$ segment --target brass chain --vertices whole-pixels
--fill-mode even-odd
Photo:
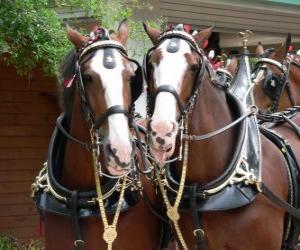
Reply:
[[[112,224],[109,225],[105,210],[104,201],[103,195],[101,189],[100,177],[98,175],[101,163],[98,160],[97,156],[96,149],[93,149],[93,161],[95,180],[96,185],[97,199],[101,216],[102,221],[104,226],[103,238],[104,240],[107,244],[108,250],[112,250],[112,245],[114,241],[117,237],[117,231],[116,227],[121,210],[122,205],[124,200],[124,196],[126,187],[127,176],[122,177],[122,187],[120,191],[119,201],[118,202],[115,214],[113,220]],[[94,140],[92,133],[91,134],[92,144]]]
[[[167,215],[172,222],[176,232],[179,241],[183,249],[188,249],[178,223],[180,216],[178,212],[178,208],[181,200],[184,188],[185,183],[187,166],[188,162],[188,153],[189,143],[188,139],[185,139],[184,144],[183,163],[182,167],[182,171],[180,180],[179,187],[175,201],[173,206],[171,205],[169,200],[167,196],[167,193],[164,187],[163,182],[161,178],[161,174],[157,172],[157,176],[159,187],[161,191],[167,211]],[[189,117],[185,116],[185,122],[184,129],[185,127],[185,132],[188,132],[188,118]]]

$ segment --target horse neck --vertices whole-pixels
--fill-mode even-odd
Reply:
[[[236,136],[236,129],[232,128],[225,132],[214,137],[201,141],[195,141],[189,142],[189,152],[187,172],[187,180],[191,182],[204,183],[211,181],[220,176],[229,163],[233,154],[234,147],[234,143]],[[222,90],[214,86],[206,77],[202,83],[193,111],[189,118],[189,134],[201,135],[218,129],[232,122],[233,118],[230,109],[226,100],[225,92]]]
[[[70,140],[67,140],[66,145],[65,152],[64,163],[62,171],[62,184],[71,189],[86,190],[94,188],[95,184],[94,180],[93,167],[92,153],[81,146],[81,145]],[[73,107],[70,120],[70,126],[69,133],[74,137],[84,142],[90,143],[90,138],[89,127],[82,114],[81,104],[79,98],[78,94],[75,94]]]
[[[295,105],[300,105],[300,67],[295,65],[291,64],[290,68],[289,79],[290,86],[291,90],[291,94],[294,99],[295,103]],[[289,103],[289,106],[291,106],[291,103]],[[290,101],[289,98],[288,101]]]

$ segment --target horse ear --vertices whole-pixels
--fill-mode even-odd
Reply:
[[[289,32],[288,34],[285,41],[283,43],[277,50],[276,53],[276,58],[280,60],[278,61],[283,61],[287,54],[290,46],[291,46],[291,35]]]
[[[232,75],[234,75],[236,71],[238,65],[238,61],[236,57],[235,56],[230,59],[230,63],[226,66],[227,71]]]
[[[203,47],[205,40],[207,40],[211,35],[213,31],[214,27],[215,26],[211,26],[211,27],[205,29],[193,35],[194,38],[197,42],[200,47],[203,48]]]
[[[149,26],[145,23],[143,21],[143,26],[145,31],[152,42],[153,44],[157,44],[158,43],[158,39],[161,33],[161,31],[157,29],[153,28]]]
[[[256,58],[258,58],[262,55],[264,54],[264,50],[263,46],[261,42],[258,42],[256,49]]]
[[[127,21],[127,19],[123,19],[125,20],[122,20],[120,24],[119,23],[118,31],[116,35],[116,39],[123,45],[125,45],[127,41],[129,34],[129,29]]]
[[[80,34],[78,31],[72,28],[68,25],[67,26],[67,33],[69,41],[73,43],[77,49],[81,47],[87,42],[89,38]]]

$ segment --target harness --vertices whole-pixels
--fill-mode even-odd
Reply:
[[[180,243],[183,249],[188,249],[180,230],[178,223],[179,217],[178,206],[181,211],[189,212],[193,215],[194,228],[193,232],[196,238],[197,244],[197,249],[205,249],[205,233],[203,229],[200,212],[213,211],[222,211],[244,206],[251,203],[255,198],[258,193],[262,193],[269,199],[276,204],[298,219],[300,219],[300,211],[275,195],[264,183],[261,177],[262,168],[261,163],[260,137],[256,119],[257,107],[247,106],[253,99],[249,94],[252,90],[243,85],[239,90],[233,83],[229,90],[227,85],[217,82],[214,74],[201,50],[196,47],[193,38],[184,32],[176,31],[170,31],[162,34],[157,45],[148,51],[144,61],[144,70],[146,77],[148,88],[148,106],[147,113],[151,117],[156,96],[161,92],[167,92],[172,94],[175,98],[180,111],[179,124],[179,156],[165,162],[165,167],[159,166],[153,158],[146,153],[149,159],[155,167],[159,187],[164,198],[168,217],[172,221]],[[151,96],[149,76],[151,68],[149,61],[150,53],[160,45],[165,39],[170,39],[170,44],[175,39],[183,39],[189,43],[193,51],[200,55],[199,70],[195,73],[196,77],[193,86],[193,91],[186,105],[183,105],[177,92],[171,87],[167,85],[163,85],[158,88],[154,96]],[[187,164],[186,161],[188,154],[188,141],[199,140],[205,140],[218,135],[238,124],[240,133],[236,144],[236,148],[231,162],[222,175],[215,180],[205,185],[198,183],[185,183],[185,177]],[[188,116],[191,112],[194,106],[203,78],[207,75],[213,84],[224,89],[226,94],[227,100],[231,108],[237,111],[237,118],[233,122],[218,130],[204,135],[190,135],[188,132]],[[182,169],[181,176],[178,175],[172,166],[176,160],[182,160]],[[298,164],[294,157],[287,156],[289,166],[294,170],[299,168]],[[242,80],[250,82],[250,75],[247,69],[247,78]],[[235,80],[240,80],[237,73]],[[245,65],[246,69],[249,65]]]
[[[291,58],[287,57],[282,64],[274,59],[265,58],[272,53],[275,49],[270,49],[260,58],[259,58],[255,65],[253,72],[259,72],[259,70],[265,70],[265,79],[262,85],[262,87],[267,96],[273,101],[268,111],[269,112],[273,113],[278,111],[280,98],[284,90],[286,90],[289,99],[292,107],[296,105],[295,100],[292,94],[289,79],[290,67],[292,63],[298,65],[298,63],[294,62]],[[278,68],[282,72],[279,76],[274,74],[271,70],[263,65],[266,63],[272,65]]]
[[[143,82],[142,69],[138,62],[132,59],[128,58],[125,48],[119,43],[98,35],[96,40],[93,36],[77,53],[76,72],[74,78],[79,94],[81,103],[82,111],[90,125],[91,143],[82,141],[69,134],[68,121],[65,113],[58,117],[55,128],[50,141],[47,160],[32,186],[32,197],[35,199],[37,207],[42,217],[47,212],[62,216],[71,217],[74,225],[75,233],[74,247],[79,250],[84,249],[85,242],[83,240],[80,227],[80,219],[90,217],[101,217],[104,225],[104,231],[103,238],[110,249],[113,241],[117,237],[116,224],[120,213],[135,205],[140,198],[142,189],[139,175],[135,163],[133,150],[130,173],[123,176],[111,176],[102,171],[99,157],[102,145],[102,136],[99,132],[99,129],[110,115],[119,114],[123,114],[130,118],[133,111],[127,110],[124,106],[120,105],[111,106],[100,116],[96,117],[90,106],[85,90],[83,77],[81,71],[81,65],[90,59],[97,50],[104,50],[103,66],[109,69],[115,68],[116,64],[113,51],[116,51],[128,60],[136,64],[137,68],[135,72],[135,77],[131,80],[132,102],[136,100],[141,93],[143,88]],[[60,184],[62,166],[60,165],[64,158],[65,145],[67,139],[71,140],[81,145],[83,149],[93,153],[96,188],[88,191],[70,190]],[[105,214],[114,214],[113,224],[109,225]],[[106,33],[101,28],[98,33]],[[135,144],[132,142],[134,150]]]

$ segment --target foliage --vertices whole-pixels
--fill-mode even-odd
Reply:
[[[136,10],[151,9],[150,5],[146,3],[141,3],[140,0],[39,0],[1,0],[0,17],[0,55],[4,53],[3,59],[9,64],[15,65],[20,73],[25,73],[36,67],[37,64],[42,62],[46,73],[56,74],[58,66],[61,61],[71,46],[67,38],[63,22],[55,11],[55,9],[70,7],[75,10],[83,10],[87,16],[95,18],[104,27],[111,28],[124,18],[128,18],[132,33],[131,38],[144,41],[147,40],[143,31],[141,23],[133,20],[133,12]],[[136,48],[134,48],[132,54],[136,54]]]
[[[41,242],[37,240],[32,240],[27,244],[22,243],[18,242],[15,238],[7,236],[0,236],[0,250],[42,250],[43,248]]]

